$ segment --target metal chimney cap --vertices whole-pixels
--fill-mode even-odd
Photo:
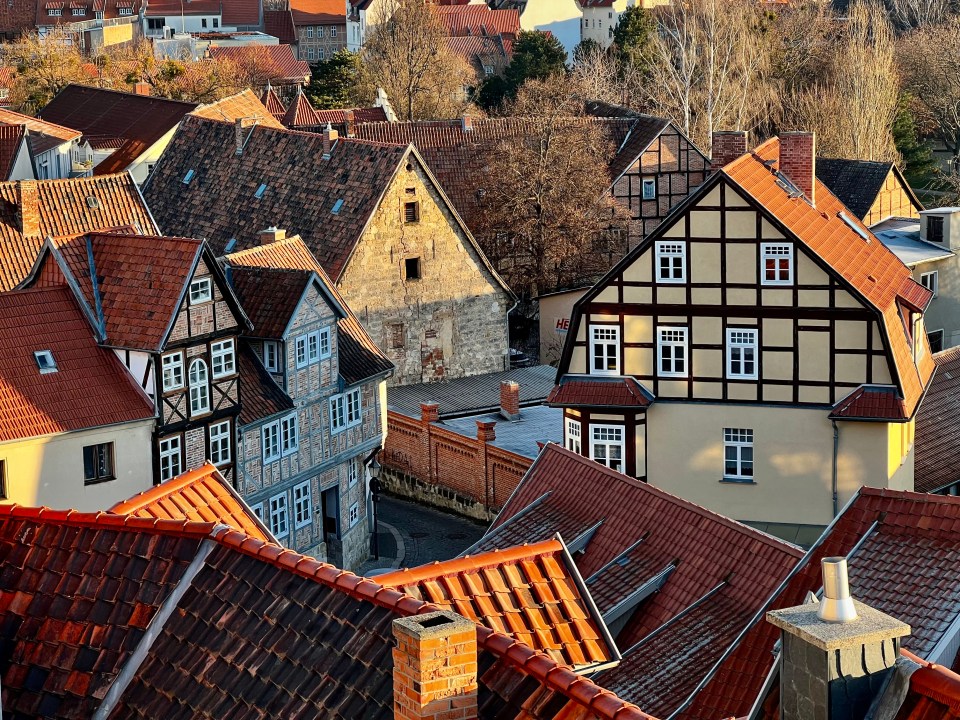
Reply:
[[[850,593],[848,576],[847,561],[846,557],[826,557],[821,560],[823,579],[823,598],[818,607],[817,616],[825,622],[838,623],[847,623],[857,619],[858,614]]]

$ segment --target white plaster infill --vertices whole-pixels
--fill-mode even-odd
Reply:
[[[814,603],[768,612],[767,617],[768,622],[822,650],[827,651],[857,647],[873,642],[880,643],[884,641],[909,635],[912,630],[908,624],[854,600],[858,616],[856,620],[845,623],[826,622],[818,617],[818,604]]]

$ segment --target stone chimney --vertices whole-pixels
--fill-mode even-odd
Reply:
[[[345,115],[345,133],[346,137],[350,138],[355,136],[355,114],[353,110],[347,109]]]
[[[134,84],[133,89],[134,93],[138,95],[145,96],[151,96],[151,87],[149,83],[143,82],[142,81]]]
[[[743,131],[719,131],[712,134],[711,162],[711,170],[717,170],[747,152],[747,133]]]
[[[36,180],[25,180],[17,183],[18,201],[18,209],[20,220],[21,231],[24,236],[34,236],[40,233],[40,222],[38,188]]]
[[[811,204],[815,206],[815,161],[816,153],[814,132],[784,132],[779,135],[780,147],[779,170],[784,175],[804,194]]]
[[[520,402],[519,395],[520,387],[518,383],[514,381],[502,381],[500,387],[500,412],[501,416],[510,421],[517,421],[520,417]]]
[[[476,420],[477,430],[477,440],[487,443],[496,440],[496,433],[495,431],[496,421],[486,421]]]
[[[824,570],[824,597],[822,601],[770,612],[766,620],[782,630],[782,647],[780,677],[780,719],[785,720],[863,720],[875,698],[882,688],[900,653],[900,638],[910,634],[910,627],[903,622],[851,599],[849,595],[845,558],[825,558],[822,562]]]
[[[471,132],[473,129],[472,117],[464,115],[461,119],[461,126],[463,132]]]
[[[242,155],[246,141],[249,136],[249,129],[253,127],[257,122],[256,118],[248,117],[242,117],[235,120],[235,143],[236,155]]]
[[[393,650],[394,718],[398,720],[444,720],[451,719],[475,720],[478,714],[477,647],[477,628],[474,623],[450,611],[445,610],[393,620],[393,632],[398,644]]]
[[[259,232],[260,245],[267,245],[274,242],[286,239],[286,230],[272,226]]]
[[[339,138],[339,133],[331,127],[331,126],[328,122],[322,133],[323,141],[323,159],[330,159],[333,146]]]

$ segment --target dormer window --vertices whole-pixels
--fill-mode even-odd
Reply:
[[[118,15],[123,16],[128,16],[132,15],[132,7],[118,7]]]
[[[72,11],[72,15],[75,16],[85,16],[86,12],[85,8],[73,8]]]
[[[60,8],[49,8],[48,11],[48,15],[52,17],[60,17],[62,13]]]
[[[45,374],[57,372],[58,368],[51,351],[49,350],[34,351],[35,361],[41,374]]]
[[[190,299],[190,304],[194,305],[212,300],[212,284],[210,278],[201,278],[191,282],[189,291]]]

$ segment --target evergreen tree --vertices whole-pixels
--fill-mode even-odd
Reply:
[[[306,93],[313,106],[318,109],[332,109],[350,107],[354,105],[360,62],[359,55],[343,48],[329,58],[314,65],[311,80],[306,89]]]
[[[613,32],[613,44],[619,60],[623,66],[629,63],[641,66],[645,65],[646,61],[647,46],[656,32],[656,23],[651,13],[639,6],[635,5],[627,8],[620,16]]]
[[[937,164],[933,157],[931,149],[920,139],[913,113],[910,106],[911,98],[905,94],[901,98],[892,127],[892,132],[896,148],[902,158],[902,167],[904,174],[910,185],[920,188],[928,186],[935,175]]]
[[[567,54],[559,40],[551,34],[539,31],[521,31],[514,43],[512,60],[506,69],[502,81],[492,78],[484,83],[478,90],[475,100],[483,109],[492,110],[501,106],[504,101],[515,98],[520,87],[528,80],[544,81],[556,75],[566,72]]]

